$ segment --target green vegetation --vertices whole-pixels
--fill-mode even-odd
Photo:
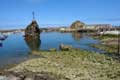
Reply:
[[[119,80],[120,78],[120,63],[117,61],[116,61],[109,57],[104,55],[105,54],[99,54],[92,52],[85,51],[77,49],[73,49],[69,51],[51,51],[53,52],[45,51],[40,51],[36,53],[45,57],[44,58],[40,58],[29,60],[20,64],[17,66],[13,68],[8,70],[8,71],[21,72],[41,72],[50,73],[51,76],[56,77],[58,77],[54,79],[57,80]]]
[[[105,36],[105,34],[100,36],[96,36],[93,38],[98,39],[102,42],[102,44],[98,44],[92,45],[91,46],[99,49],[102,50],[106,51],[108,53],[117,53],[118,49],[118,35],[107,34]]]
[[[117,53],[118,46],[116,45],[109,45],[99,44],[95,45],[97,44],[93,45],[91,45],[91,46],[99,49],[107,52],[108,53]]]
[[[94,36],[93,38],[102,40],[102,41],[106,40],[117,39],[118,39],[118,35],[110,34],[105,34],[98,36]]]

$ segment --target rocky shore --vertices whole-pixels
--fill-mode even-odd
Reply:
[[[119,42],[120,44],[120,40],[118,35],[106,34],[107,35],[96,36],[93,38],[98,39],[102,42],[100,43],[102,44],[92,45],[92,47],[98,48],[98,49],[106,51],[106,53],[115,53],[120,54],[120,52],[118,52],[118,48],[120,51],[119,46],[120,48]]]
[[[48,72],[28,72],[24,73],[20,72],[22,73],[18,72],[20,73],[10,72],[5,75],[1,76],[0,75],[0,80],[64,80],[68,79],[62,76],[58,75]]]
[[[41,58],[33,59],[31,59],[20,64],[15,67],[14,67],[10,69],[6,69],[5,71],[6,73],[1,76],[0,77],[1,78],[3,78],[7,80],[119,80],[120,78],[120,63],[116,60],[114,60],[110,57],[103,55],[105,54],[100,54],[92,52],[85,51],[77,49],[72,49],[68,51],[51,51],[53,52],[45,51],[38,51],[38,52],[37,56],[39,54],[45,57]]]

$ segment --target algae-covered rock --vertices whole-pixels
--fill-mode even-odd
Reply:
[[[73,46],[68,45],[60,44],[59,48],[61,48],[59,49],[63,51],[67,51],[73,48],[71,47]]]
[[[25,41],[28,46],[29,47],[31,51],[38,51],[41,43],[40,36],[40,31],[39,26],[36,21],[37,20],[32,20],[32,21],[27,27],[25,30]]]
[[[30,34],[30,36],[39,35],[40,33],[39,25],[37,24],[36,20],[33,20],[27,27],[25,30],[25,36],[29,36]]]
[[[44,58],[38,58],[26,61],[20,64],[13,68],[8,70],[8,71],[12,71],[16,73],[22,73],[20,72],[26,73],[30,72],[36,76],[38,80],[45,80],[43,79],[48,80],[50,79],[55,80],[119,80],[120,78],[120,63],[117,61],[103,54],[97,54],[93,52],[84,51],[84,50],[73,49],[69,51],[66,51],[52,52],[46,51],[42,51],[38,52],[39,54],[44,56]],[[37,75],[35,74],[36,72],[37,74]],[[28,76],[29,78],[29,75]]]

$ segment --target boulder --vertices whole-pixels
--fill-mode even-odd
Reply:
[[[73,46],[68,45],[60,44],[59,48],[61,48],[59,49],[63,51],[67,51],[73,48],[71,47]]]

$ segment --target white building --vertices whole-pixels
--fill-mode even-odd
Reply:
[[[92,24],[90,25],[86,25],[86,29],[108,29],[112,28],[112,25],[110,24]]]

